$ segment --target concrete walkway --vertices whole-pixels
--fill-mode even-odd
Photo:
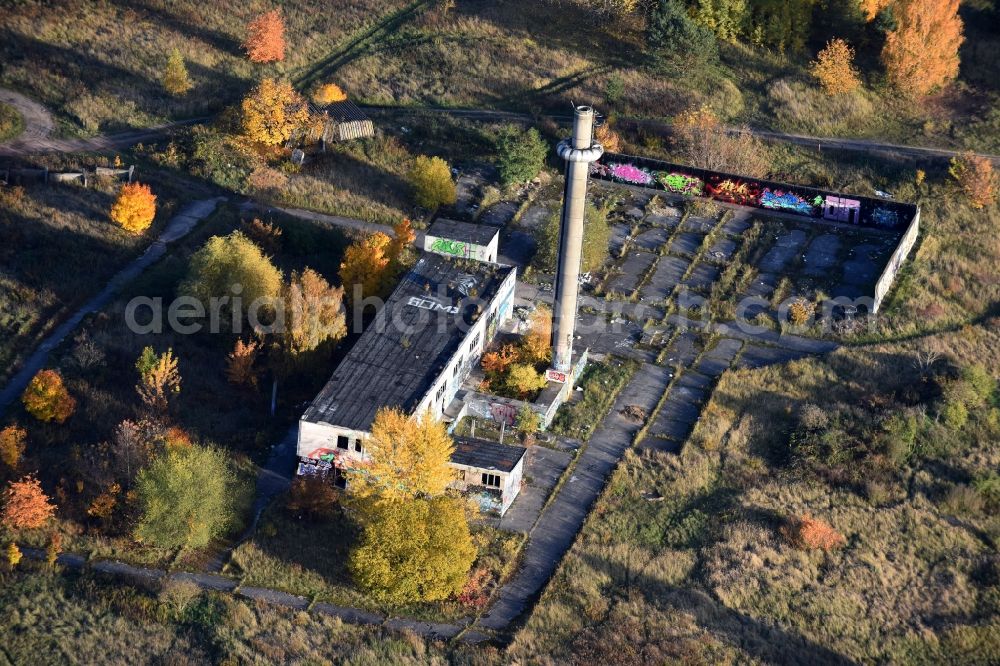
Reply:
[[[35,374],[44,367],[50,352],[75,330],[86,316],[103,308],[121,289],[164,255],[168,244],[176,241],[188,234],[200,221],[212,213],[220,202],[226,201],[225,196],[192,202],[179,211],[169,222],[159,237],[148,247],[144,253],[111,278],[103,290],[89,300],[54,330],[24,362],[21,368],[0,391],[0,416],[19,397]]]
[[[619,395],[613,407],[578,458],[576,465],[529,534],[529,541],[523,552],[522,564],[513,578],[502,588],[494,605],[470,630],[470,640],[475,640],[481,631],[501,631],[525,612],[538,597],[574,541],[593,505],[626,449],[631,445],[639,424],[620,415],[626,405],[639,404],[651,410],[665,390],[669,381],[667,368],[644,364]]]

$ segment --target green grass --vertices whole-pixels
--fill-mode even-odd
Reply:
[[[990,472],[1000,460],[994,433],[1000,429],[995,402],[978,409],[963,428],[946,434],[928,415],[914,456],[887,475],[870,473],[867,487],[857,488],[838,475],[820,473],[794,463],[788,437],[804,404],[813,403],[828,409],[842,399],[856,405],[858,395],[868,395],[873,404],[892,405],[913,382],[912,347],[895,345],[866,350],[842,350],[826,360],[810,359],[759,370],[726,373],[694,433],[678,456],[629,452],[524,629],[516,637],[509,656],[516,659],[543,652],[556,660],[582,654],[607,659],[623,647],[622,632],[637,637],[629,648],[658,660],[755,659],[784,662],[836,654],[857,661],[939,660],[945,657],[990,661],[1000,655],[996,577],[983,576],[982,561],[993,562],[1000,523],[984,501],[963,499],[972,491],[953,491]],[[779,532],[786,517],[808,513],[827,521],[848,539],[844,548],[827,552],[797,550]],[[938,347],[957,350],[958,364],[973,362],[998,342],[996,331],[977,327],[934,340]],[[883,469],[877,457],[857,461],[867,469]],[[923,623],[929,612],[942,619],[931,629]],[[988,368],[995,378],[1000,368],[993,357]]]
[[[557,413],[551,426],[551,432],[587,441],[614,403],[617,396],[626,385],[639,366],[638,362],[631,359],[621,359],[610,356],[605,362],[591,361],[586,367],[577,384],[583,391],[580,399],[562,406]]]
[[[23,131],[25,126],[24,119],[18,111],[9,105],[0,102],[0,142],[11,140],[18,137]]]
[[[427,642],[411,633],[347,624],[334,617],[261,604],[218,593],[206,593],[175,586],[172,590],[150,589],[101,576],[49,573],[24,562],[16,573],[3,573],[0,602],[5,611],[0,621],[0,658],[19,665],[99,663],[111,665],[145,663],[211,664],[216,663],[265,664],[282,663],[388,663],[413,665],[436,661],[468,661],[474,648],[448,647],[436,642]],[[501,663],[494,649],[476,647],[474,652],[488,663]]]

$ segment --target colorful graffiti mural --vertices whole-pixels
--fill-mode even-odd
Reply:
[[[898,226],[900,221],[896,211],[884,206],[880,206],[872,210],[870,218],[873,224],[880,227],[892,228]]]
[[[439,252],[458,257],[466,257],[466,244],[461,242],[440,238],[436,238],[431,245],[431,251]]]
[[[632,184],[641,185],[649,185],[655,182],[653,176],[649,171],[642,169],[630,164],[611,164],[610,171],[612,177],[620,181]]]
[[[702,180],[696,177],[677,172],[656,172],[656,179],[667,191],[685,196],[701,196],[703,193],[704,184]]]
[[[330,463],[334,463],[338,454],[336,450],[327,448],[316,448],[306,456],[311,459]]]
[[[791,191],[773,190],[765,187],[760,196],[760,207],[809,216],[817,215],[822,205],[822,197],[817,194],[811,201]]]
[[[860,220],[861,201],[857,200],[833,195],[827,195],[825,201],[823,215],[823,219],[851,224],[858,224]]]
[[[720,200],[741,205],[759,205],[760,199],[760,191],[756,183],[729,178],[723,179],[715,178],[721,182],[713,184],[706,184],[706,190],[711,196]]]
[[[591,163],[590,174],[597,178],[647,187],[683,196],[703,196],[730,203],[822,218],[832,221],[885,228],[902,228],[917,210],[909,204],[887,204],[863,197],[851,198],[810,188],[802,188],[769,181],[759,181],[645,158],[606,153],[603,159],[609,161]]]

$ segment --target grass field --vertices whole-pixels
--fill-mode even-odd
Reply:
[[[327,616],[284,609],[217,594],[201,593],[187,585],[143,587],[92,576],[53,574],[35,569],[3,574],[0,603],[6,611],[0,621],[1,654],[12,663],[30,665],[97,663],[113,665],[143,663],[188,664],[215,664],[334,663],[338,664],[379,663],[412,664],[466,662],[471,658],[470,650],[426,641],[410,633],[394,633],[384,629],[356,627]],[[495,648],[476,648],[485,663],[500,663]]]
[[[996,150],[1000,143],[995,32],[989,3],[962,3],[967,37],[963,50],[960,82],[920,104],[910,104],[886,88],[878,59],[879,43],[863,25],[824,25],[835,21],[823,15],[804,52],[779,52],[722,41],[720,63],[661,74],[651,67],[642,19],[636,15],[620,20],[598,20],[558,2],[519,3],[469,0],[454,3],[396,0],[339,3],[335,8],[310,0],[283,3],[289,47],[285,62],[259,67],[247,62],[240,48],[246,24],[260,8],[246,7],[226,11],[186,0],[174,4],[159,0],[123,6],[109,2],[78,9],[70,5],[52,7],[33,0],[0,17],[0,53],[7,61],[0,83],[27,92],[55,110],[63,134],[86,134],[212,112],[236,100],[253,80],[265,75],[287,76],[306,90],[319,81],[337,79],[354,99],[381,104],[463,106],[564,112],[571,100],[587,100],[606,112],[643,117],[670,117],[691,106],[709,103],[725,120],[785,131],[859,136]],[[844,34],[859,48],[858,61],[866,82],[865,90],[832,99],[822,93],[808,74],[807,64],[830,34]],[[196,88],[180,100],[163,94],[159,81],[168,53],[176,45],[187,60]]]
[[[23,117],[16,109],[6,104],[0,103],[0,142],[8,141],[17,137],[23,132],[25,126]]]
[[[166,169],[140,163],[136,177],[151,185],[157,197],[157,216],[149,230],[141,235],[131,235],[110,221],[109,210],[122,183],[99,180],[85,188],[76,185],[34,184],[0,189],[0,266],[0,379],[16,369],[20,356],[35,345],[69,313],[99,291],[112,275],[146,247],[176,210],[181,201],[209,196],[213,189]],[[69,170],[108,164],[109,158],[89,155],[65,155],[40,159],[37,163],[55,170]]]

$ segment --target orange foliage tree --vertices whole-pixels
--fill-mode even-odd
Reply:
[[[392,263],[398,266],[401,257],[406,247],[413,243],[416,237],[411,221],[407,218],[404,218],[393,226],[393,236],[388,248],[387,253]]]
[[[13,469],[17,467],[24,452],[27,434],[23,428],[15,425],[10,425],[0,431],[0,460],[9,467]]]
[[[127,231],[136,234],[143,233],[151,224],[156,214],[156,198],[149,185],[137,183],[126,183],[122,188],[110,211],[110,216],[113,221]]]
[[[247,29],[247,36],[243,45],[251,62],[264,63],[284,60],[286,46],[284,22],[279,11],[275,9],[261,15],[249,23]]]
[[[793,518],[782,527],[782,533],[792,544],[799,548],[812,550],[816,549],[829,550],[845,545],[846,541],[845,537],[824,521],[814,518],[808,514]]]
[[[346,249],[339,273],[341,282],[350,300],[357,296],[356,290],[360,288],[360,297],[363,298],[381,293],[386,286],[387,278],[387,269],[391,259],[389,252],[392,240],[386,233],[376,232],[363,239],[354,242]]]
[[[347,95],[339,86],[333,83],[326,83],[317,87],[313,93],[313,101],[319,105],[326,105],[347,100]]]
[[[235,385],[256,388],[258,379],[254,366],[259,351],[260,343],[254,339],[247,343],[240,339],[235,342],[234,350],[227,356],[226,373],[227,380]]]
[[[818,53],[816,60],[810,63],[810,71],[828,94],[840,94],[852,92],[858,88],[861,83],[859,75],[853,64],[854,52],[845,40],[836,38],[827,42],[825,48]]]
[[[997,197],[997,176],[989,159],[974,154],[969,151],[952,159],[950,164],[949,173],[958,183],[974,208],[979,209],[991,204]]]
[[[243,99],[241,104],[242,118],[242,128],[246,137],[252,141],[267,145],[281,144],[289,139],[298,131],[304,128],[309,121],[309,111],[304,99],[297,93],[287,81],[278,81],[272,78],[266,78]]]
[[[860,6],[866,20],[870,22],[876,18],[880,12],[891,4],[893,0],[860,0]]]
[[[6,527],[13,529],[34,529],[42,526],[54,513],[56,508],[42,489],[40,483],[35,477],[28,475],[17,481],[10,483],[4,494],[4,503],[1,523]]]
[[[531,328],[523,338],[522,345],[523,354],[527,360],[534,362],[549,361],[551,354],[552,312],[546,307],[540,306],[533,315],[531,321]]]
[[[76,406],[76,401],[68,392],[64,385],[61,375],[56,370],[42,370],[37,373],[31,381],[21,397],[22,402],[29,413],[37,419],[44,422],[54,421],[58,423],[63,423],[71,416]]]
[[[600,143],[606,152],[620,152],[621,148],[621,143],[620,136],[612,129],[610,119],[597,127],[595,131],[595,140]]]
[[[963,24],[958,15],[959,0],[901,0],[894,4],[894,15],[897,20],[897,29],[888,34],[881,54],[890,83],[902,94],[908,96],[925,95],[957,77],[959,70],[959,48],[963,41]]]
[[[517,360],[518,356],[517,350],[513,345],[505,344],[495,351],[489,352],[483,355],[481,363],[483,370],[489,374],[501,375],[505,373],[513,362]]]

